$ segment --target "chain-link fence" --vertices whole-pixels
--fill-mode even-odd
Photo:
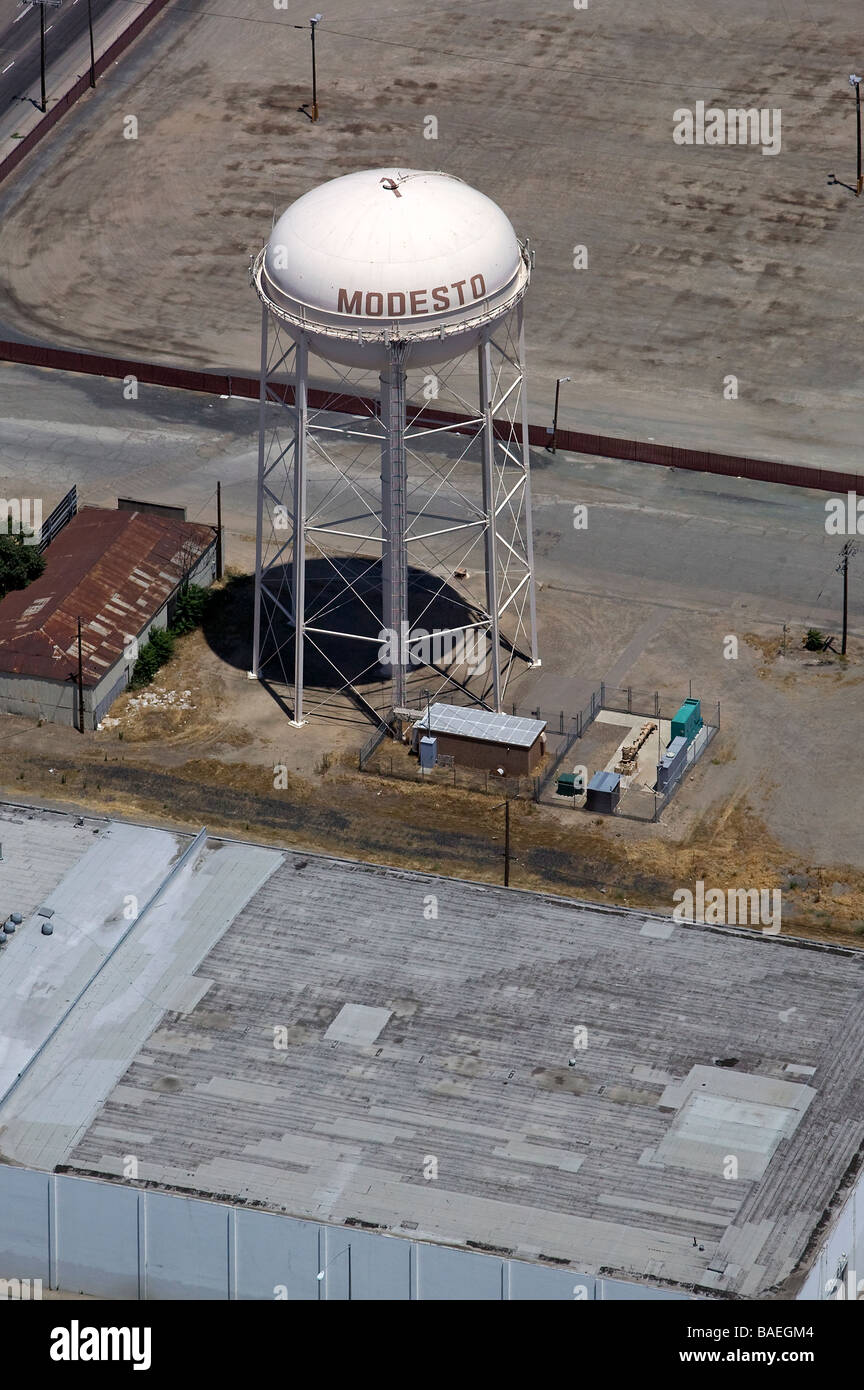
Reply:
[[[545,711],[539,706],[524,707],[513,701],[505,709],[513,715],[541,720],[546,723],[546,754],[535,776],[506,776],[456,761],[452,755],[439,755],[435,768],[421,769],[416,755],[403,742],[384,742],[393,729],[386,722],[376,727],[359,754],[359,768],[374,775],[436,786],[451,787],[512,799],[521,798],[558,805],[558,798],[549,792],[573,746],[584,737],[602,710],[650,719],[671,721],[687,699],[692,699],[692,682],[687,696],[630,687],[609,686],[601,681],[583,708],[573,715],[563,710]],[[701,758],[720,727],[720,706],[718,701],[708,709],[702,701],[703,726],[688,744],[686,758],[662,791],[653,786],[630,783],[622,789],[622,798],[614,814],[625,819],[655,822],[678,789],[690,768]],[[465,698],[436,696],[437,703],[463,704]],[[585,810],[584,794],[571,799],[573,810]]]
[[[610,686],[601,681],[600,694],[602,708],[612,711],[644,716],[650,718],[672,720],[686,700],[694,698],[691,683],[687,695],[641,689],[629,686],[622,687]],[[702,699],[702,716],[706,723],[710,722],[715,729],[720,727],[720,702],[709,705]],[[710,709],[710,719],[706,717],[706,709]]]
[[[386,724],[377,726],[357,756],[359,769],[376,775],[432,785],[452,786],[487,794],[539,801],[556,773],[564,757],[589,726],[601,708],[600,690],[593,690],[586,706],[574,715],[563,711],[544,711],[539,707],[524,707],[512,701],[505,711],[515,716],[543,720],[546,724],[546,753],[538,772],[531,776],[504,776],[492,770],[480,769],[456,761],[452,755],[439,755],[436,767],[422,770],[415,755],[401,742],[385,742],[392,729]],[[457,703],[454,698],[443,702],[439,696],[436,702]]]

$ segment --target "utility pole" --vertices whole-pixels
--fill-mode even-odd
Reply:
[[[505,811],[504,867],[504,886],[509,888],[510,880],[510,799],[508,796],[503,803],[498,803],[491,808],[497,810],[503,807]],[[503,777],[504,769],[500,766],[496,772]]]
[[[90,86],[92,90],[96,85],[94,41],[92,15],[92,0],[87,0],[88,24],[90,52]]]
[[[840,562],[836,568],[836,571],[843,574],[843,609],[842,632],[841,655],[845,655],[847,650],[848,585],[848,573],[849,561],[858,552],[858,547],[851,541],[846,541],[843,546],[840,553]]]
[[[82,641],[81,619],[79,615],[77,622],[78,666],[78,675],[77,679],[78,691],[79,730],[83,733],[85,731],[84,722],[84,698],[83,675],[83,664]]]
[[[221,481],[217,481],[216,495],[217,509],[217,538],[216,561],[216,579],[221,580],[223,576],[224,561],[223,548],[223,529],[222,514]]]
[[[572,378],[569,376],[556,378],[556,387],[554,403],[553,420],[550,443],[546,446],[546,451],[554,454],[556,453],[558,418],[560,389],[562,382],[569,382]]]
[[[40,17],[40,66],[41,88],[41,104],[40,109],[44,114],[47,110],[46,79],[46,53],[44,12],[46,4],[52,8],[58,8],[62,0],[19,0],[20,6],[27,8],[31,4],[38,6]]]
[[[860,89],[862,78],[854,73],[849,75],[849,83],[853,86],[856,96],[857,142],[857,165],[856,196],[860,196],[864,187],[864,174],[862,174],[862,138],[861,115],[861,96]]]

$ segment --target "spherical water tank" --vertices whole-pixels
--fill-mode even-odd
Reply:
[[[476,344],[485,330],[520,301],[529,280],[529,257],[502,210],[481,192],[445,173],[386,168],[354,173],[319,186],[293,203],[277,222],[253,269],[255,286],[263,302],[294,336],[305,329],[313,352],[346,366],[384,367],[392,340],[407,341],[406,366],[422,366],[456,357]]]

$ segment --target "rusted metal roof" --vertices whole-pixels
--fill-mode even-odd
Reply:
[[[61,681],[78,676],[77,619],[82,619],[83,684],[94,687],[121,657],[126,647],[159,611],[187,573],[214,542],[214,528],[150,514],[86,507],[75,516],[45,551],[46,567],[42,575],[23,590],[10,592],[0,603],[0,672]]]

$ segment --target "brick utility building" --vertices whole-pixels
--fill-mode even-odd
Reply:
[[[437,740],[437,756],[450,755],[460,764],[490,770],[502,768],[507,776],[529,775],[542,759],[545,748],[546,722],[537,719],[513,716],[475,707],[459,707],[435,702],[414,725],[415,741],[427,733]]]
[[[151,514],[87,507],[75,516],[45,551],[45,572],[23,590],[10,592],[0,603],[0,712],[19,714],[63,724],[79,726],[79,676],[78,621],[80,617],[84,727],[94,729],[128,683],[135,663],[135,642],[142,646],[153,628],[166,627],[174,601],[185,579],[207,588],[215,576],[216,535],[212,527]]]

